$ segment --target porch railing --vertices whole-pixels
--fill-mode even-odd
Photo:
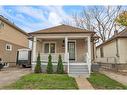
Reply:
[[[51,54],[52,58],[52,62],[58,62],[59,55],[61,55],[62,61],[65,62],[65,53],[53,53]],[[42,62],[48,62],[48,58],[49,54],[47,53],[40,53],[40,57]]]
[[[55,63],[59,62],[58,61],[59,55],[61,55],[62,59],[62,61],[65,63],[63,64],[67,64],[67,71],[69,74],[69,69],[71,64],[69,62],[69,53],[64,54],[66,53],[53,53],[51,54],[52,58],[52,62]],[[89,55],[87,54],[89,53],[85,53],[84,56],[84,65],[87,65],[88,65],[88,69],[90,73],[91,68],[91,64]],[[43,63],[47,63],[48,62],[48,58],[49,54],[47,53],[40,53],[40,58]],[[78,65],[80,65],[79,63]],[[83,65],[82,63],[81,65]],[[85,63],[86,63],[87,64],[85,64]],[[76,65],[76,64],[75,63],[75,65]]]

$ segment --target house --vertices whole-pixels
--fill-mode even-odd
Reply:
[[[9,63],[9,66],[15,66],[16,64],[16,60],[17,50],[23,48],[28,48],[29,42],[28,37],[29,35],[25,32],[19,28],[14,24],[12,23],[7,19],[2,16],[0,16],[0,59],[1,57],[3,61]]]
[[[79,74],[90,74],[91,70],[91,63],[94,58],[94,52],[95,46],[94,42],[96,37],[94,36],[95,34],[95,32],[82,29],[67,25],[61,25],[57,26],[45,29],[30,33],[33,44],[32,53],[33,51],[32,58],[32,70],[33,68],[33,71],[36,64],[37,58],[38,53],[40,53],[42,65],[42,71],[45,72],[49,54],[51,54],[52,58],[54,72],[56,69],[57,62],[58,60],[58,56],[61,55],[63,60],[64,66],[65,71],[69,74],[74,74],[72,75]]]
[[[110,39],[103,43],[98,46],[97,45],[96,52],[96,62],[99,63],[103,63],[103,67],[106,68],[119,71],[126,71],[127,69],[127,28],[122,31],[118,33],[115,33]]]

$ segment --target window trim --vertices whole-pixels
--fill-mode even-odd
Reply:
[[[104,56],[104,54],[103,47],[100,47],[100,57],[103,58]]]
[[[53,43],[55,44],[55,52],[56,54],[56,49],[57,51],[56,46],[56,42],[54,41],[47,41],[43,42],[43,53],[48,54],[54,54],[54,53],[51,53],[50,48],[50,44]],[[47,44],[49,44],[49,52],[47,53],[45,53],[45,44],[49,43]]]
[[[12,51],[12,44],[6,44],[6,48],[5,46],[6,51]],[[7,49],[7,46],[11,47],[9,48],[11,49]]]

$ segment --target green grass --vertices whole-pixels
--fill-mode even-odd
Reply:
[[[2,89],[78,89],[76,82],[74,78],[67,76],[69,75],[63,74],[30,74],[26,75],[22,77],[14,83],[10,84],[9,86],[6,86]]]
[[[95,89],[127,89],[127,86],[125,86],[122,84],[116,81],[111,79],[105,75],[100,73],[92,73],[90,77],[89,79],[88,77],[88,80],[92,85]]]

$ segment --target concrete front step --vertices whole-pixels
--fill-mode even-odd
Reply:
[[[78,74],[72,73],[74,74],[69,73],[69,76],[74,77],[78,77],[82,76],[86,78],[90,76],[89,75],[88,73],[84,74]]]
[[[77,67],[79,66],[75,67],[77,66],[73,67],[70,66],[69,68],[72,69],[88,69],[87,65],[86,67]]]
[[[69,72],[88,72],[88,69],[69,69]]]
[[[86,65],[68,65],[71,67],[89,67]]]
[[[78,67],[71,67],[69,68],[69,72],[88,72],[88,67],[80,67],[76,66]]]
[[[87,74],[88,72],[89,71],[85,72],[68,72],[71,74],[75,73],[76,74]]]
[[[88,77],[89,75],[88,66],[86,65],[70,65],[69,68],[69,75],[73,77],[84,76],[84,77]]]
[[[87,72],[69,72],[69,76],[76,77],[82,76],[87,77],[89,76],[89,73]]]

